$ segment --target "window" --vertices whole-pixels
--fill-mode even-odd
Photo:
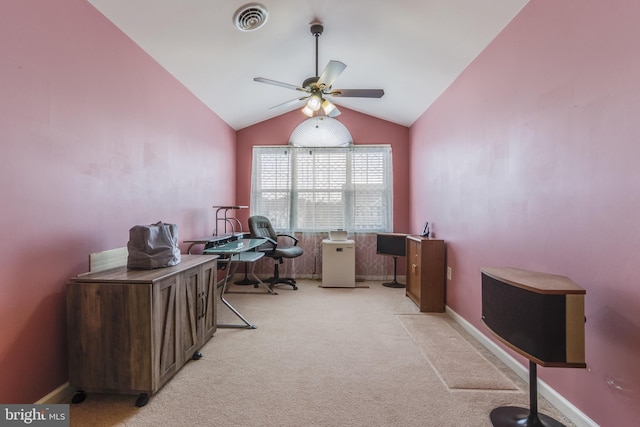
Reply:
[[[392,174],[391,147],[387,145],[359,145],[345,148],[307,148],[287,146],[254,147],[253,152],[251,213],[263,215],[269,218],[277,230],[304,231],[324,231],[340,229],[356,232],[392,231]]]

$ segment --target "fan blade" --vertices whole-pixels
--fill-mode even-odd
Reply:
[[[328,95],[339,97],[353,97],[376,98],[381,98],[384,94],[384,90],[380,89],[336,89],[331,91]]]
[[[296,90],[305,91],[304,89],[294,85],[277,81],[260,77],[255,77],[257,78],[252,79],[257,82],[273,85]]]
[[[342,73],[346,67],[346,65],[339,61],[331,60],[323,71],[318,80],[317,85],[322,89],[326,89],[331,87],[336,79]]]
[[[299,102],[305,100],[309,98],[307,97],[303,97],[299,98],[296,98],[274,106],[269,108],[270,109],[274,109],[282,107],[294,105]]]

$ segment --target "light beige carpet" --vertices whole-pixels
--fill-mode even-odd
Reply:
[[[518,386],[518,390],[451,389],[444,384],[433,365],[426,359],[396,315],[420,315],[418,309],[405,295],[405,289],[386,288],[379,282],[368,282],[369,288],[344,289],[318,287],[319,281],[299,280],[297,292],[281,287],[276,295],[229,294],[228,299],[257,329],[220,329],[202,349],[203,359],[188,362],[142,409],[134,406],[136,396],[123,396],[89,393],[85,402],[70,406],[71,427],[96,427],[119,426],[134,427],[183,426],[252,427],[490,427],[490,410],[503,405],[528,406],[528,386],[502,363],[500,367]],[[539,402],[540,411],[549,414],[571,426],[542,397]],[[233,313],[219,303],[220,323],[238,322]],[[241,291],[255,291],[245,286]]]
[[[491,363],[462,336],[449,325],[447,314],[425,314],[412,315],[397,315],[399,320],[417,345],[422,353],[433,366],[445,384],[451,389],[518,390],[517,386]]]

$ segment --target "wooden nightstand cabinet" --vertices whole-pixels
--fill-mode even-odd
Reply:
[[[407,236],[406,259],[407,264],[406,281],[406,295],[415,302],[421,312],[445,312],[445,245],[443,240],[432,239],[418,236]]]

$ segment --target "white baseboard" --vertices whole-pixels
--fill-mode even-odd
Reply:
[[[70,386],[69,382],[65,383],[37,401],[35,404],[56,404],[69,403],[72,395],[74,394],[74,390]]]
[[[446,311],[450,316],[478,341],[517,374],[521,378],[528,383],[529,381],[529,372],[527,368],[519,362],[503,349],[481,332],[465,319],[447,306]],[[565,398],[543,381],[538,378],[538,392],[558,410],[578,427],[599,427],[597,424]]]

